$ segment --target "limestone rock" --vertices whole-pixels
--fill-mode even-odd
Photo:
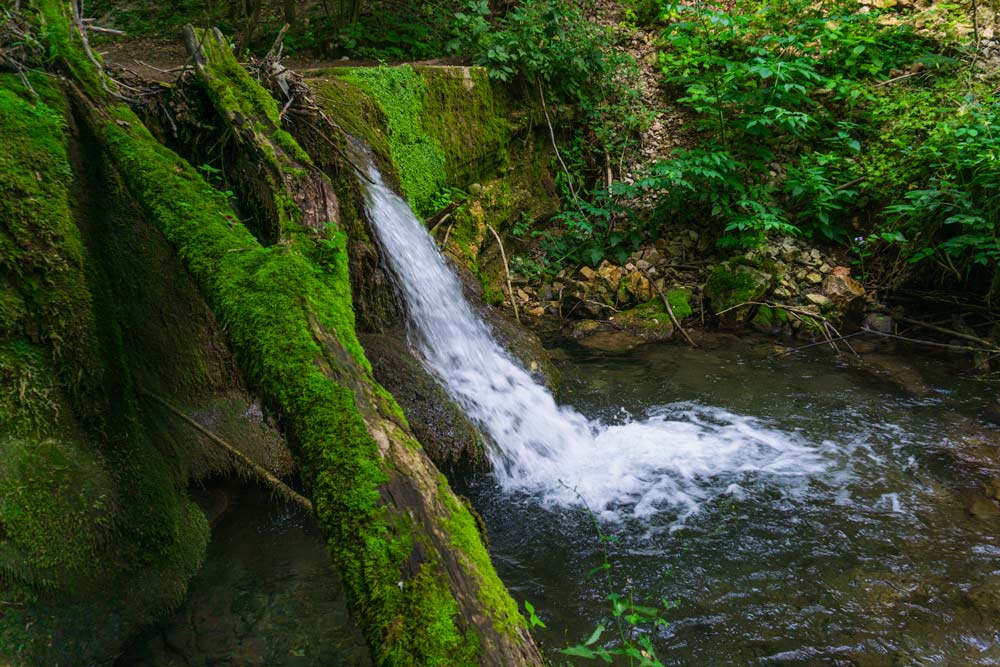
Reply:
[[[868,313],[864,318],[863,323],[863,327],[882,333],[893,333],[893,320],[891,316],[883,313]]]
[[[633,296],[637,302],[646,302],[653,298],[653,292],[651,284],[649,280],[644,274],[639,271],[634,271],[627,276],[625,284],[627,292]]]
[[[616,293],[622,280],[624,273],[622,268],[613,264],[607,260],[603,260],[597,269],[595,281],[601,283],[612,294]]]
[[[805,295],[805,298],[811,303],[817,306],[821,309],[827,309],[832,303],[829,297],[819,293],[810,293]]]
[[[850,276],[850,271],[847,267],[837,266],[823,281],[823,293],[830,298],[835,308],[842,316],[845,321],[856,321],[860,319],[865,305],[865,289]]]
[[[571,330],[570,337],[582,346],[592,349],[605,352],[625,352],[645,342],[640,337],[623,330],[609,323],[592,320],[583,320],[576,323]]]

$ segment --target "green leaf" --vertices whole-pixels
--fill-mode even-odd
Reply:
[[[559,652],[566,655],[577,657],[588,658],[588,659],[596,657],[595,652],[583,645],[578,645],[559,650]]]
[[[592,634],[590,636],[584,643],[585,646],[589,646],[593,644],[599,640],[601,636],[605,629],[605,627],[603,624],[599,624]]]

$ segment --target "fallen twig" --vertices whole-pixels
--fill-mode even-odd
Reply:
[[[265,57],[265,61],[276,60],[280,60],[281,54],[283,47],[283,40],[290,27],[290,23],[285,23],[280,30],[271,47]]]
[[[503,244],[499,235],[493,226],[488,224],[487,227],[493,234],[498,244],[505,272],[508,294],[513,308],[516,322],[520,323],[519,313],[516,301],[516,297],[513,291],[509,268]]]
[[[537,82],[542,108],[548,127],[552,145],[557,158],[567,178],[567,185],[575,202],[579,203],[579,199],[573,184],[572,177],[565,162],[564,161],[558,148],[553,126],[548,112],[541,80],[537,78]]]
[[[790,349],[770,355],[770,358],[775,358],[788,355],[807,349],[818,346],[827,344],[831,340],[824,340],[815,342],[802,346]],[[866,331],[858,331],[838,338],[833,340],[842,341],[867,333]]]
[[[934,324],[908,318],[899,317],[898,321],[940,333],[960,338],[983,345],[991,347],[996,347],[991,341],[969,334],[945,328]]]
[[[431,226],[430,234],[433,236],[440,225],[451,217],[452,213],[465,203],[466,199],[458,201],[453,201],[433,215],[428,218],[424,221],[424,226]]]
[[[97,77],[104,91],[113,97],[130,104],[133,100],[111,89],[106,82],[107,75],[101,63],[94,54],[89,44],[86,32],[86,28],[82,22],[78,0],[72,0],[71,5],[73,17],[73,22],[79,34],[85,53],[95,68],[97,73]]]
[[[830,344],[839,354],[839,349],[835,344],[835,340],[845,340],[845,344],[854,356],[860,356],[850,345],[828,318],[811,312],[784,305],[775,304],[767,302],[748,301],[740,303],[715,313],[717,316],[744,306],[752,305],[761,306],[766,306],[770,308],[783,310],[794,316],[800,321],[804,322],[806,318],[819,321],[823,325],[821,331],[825,339],[823,342]],[[830,335],[831,330],[834,335]]]
[[[973,347],[942,343],[907,337],[896,334],[881,332],[866,327],[862,327],[864,331],[870,333],[880,336],[900,340],[907,342],[946,349],[971,352],[1000,353],[1000,348],[977,348]]]
[[[655,282],[650,281],[650,283],[658,293],[665,306],[668,315],[673,325],[680,333],[691,347],[697,348],[698,346],[683,328],[674,313],[668,299],[664,293]]]
[[[165,399],[145,389],[139,389],[141,393],[161,405],[245,465],[259,478],[288,500],[298,505],[309,512],[313,512],[313,506],[310,500],[299,494],[263,467],[210,431]]]
[[[456,222],[452,221],[447,228],[445,236],[441,244],[440,248],[446,248],[450,235],[455,223]]]
[[[96,32],[110,34],[120,36],[124,36],[128,34],[120,30],[102,27],[85,23],[84,26],[86,30]]]

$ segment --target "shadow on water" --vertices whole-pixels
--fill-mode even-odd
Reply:
[[[367,667],[372,664],[363,638],[348,611],[342,584],[333,569],[313,518],[252,484],[241,486],[234,484],[201,493],[205,506],[229,505],[214,527],[204,567],[190,584],[188,599],[168,623],[132,645],[117,663],[118,667]]]
[[[625,355],[603,356],[576,350],[563,351],[564,403],[607,424],[638,422],[665,411],[682,424],[702,413],[690,406],[712,406],[713,414],[746,416],[747,434],[780,433],[813,449],[823,464],[805,476],[772,475],[751,468],[729,467],[712,480],[694,473],[689,488],[697,499],[698,511],[686,516],[669,502],[654,514],[637,517],[627,503],[602,514],[602,528],[620,540],[610,546],[614,589],[643,604],[668,605],[669,626],[655,633],[660,660],[671,665],[1000,665],[1000,508],[983,493],[981,482],[1000,478],[995,462],[998,433],[975,420],[998,386],[956,377],[945,360],[924,359],[907,366],[922,387],[909,391],[877,370],[861,370],[818,350],[806,357],[769,358],[770,349],[722,338],[708,351],[673,346],[649,346]],[[479,475],[459,485],[484,517],[497,569],[518,600],[529,599],[549,626],[538,635],[557,665],[567,660],[553,649],[583,641],[608,615],[605,580],[586,576],[604,558],[589,515],[583,508],[548,503],[536,494],[502,492],[489,475]],[[702,434],[694,446],[719,447],[719,440]],[[975,456],[977,448],[991,450],[991,456]],[[681,446],[668,437],[658,446]]]

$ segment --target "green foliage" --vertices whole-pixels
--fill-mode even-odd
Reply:
[[[996,104],[982,105],[972,103],[953,118],[936,126],[923,143],[907,153],[908,157],[927,171],[927,179],[923,187],[908,191],[903,198],[887,208],[888,220],[894,231],[891,240],[902,243],[911,263],[933,258],[956,273],[958,266],[996,268],[1000,262],[1000,138],[994,133],[1000,118]]]
[[[506,82],[520,76],[531,84],[539,82],[547,89],[565,99],[578,99],[586,96],[585,86],[604,73],[610,65],[604,53],[612,40],[607,32],[587,20],[579,3],[568,0],[523,0],[501,16],[493,16],[487,0],[468,0],[465,11],[455,14],[455,37],[448,45],[449,51],[470,53],[476,65],[486,68],[491,77]]]
[[[229,28],[232,24],[227,20],[226,3],[204,2],[204,0],[175,0],[168,3],[158,2],[154,0],[131,0],[127,2],[120,2],[113,0],[94,0],[86,5],[87,15],[109,17],[102,20],[102,25],[110,25],[125,32],[131,37],[174,35],[179,36],[183,26],[187,23],[209,27]]]
[[[869,81],[886,78],[898,68],[917,62],[949,71],[958,61],[935,53],[940,47],[901,21],[884,21],[881,11],[858,12],[853,2],[819,6],[792,0],[762,5],[740,2],[731,10],[710,5],[692,6],[661,3],[654,19],[664,26],[661,61],[666,83],[679,93],[679,101],[694,111],[701,145],[677,151],[671,160],[653,166],[635,187],[660,192],[663,207],[692,221],[707,216],[723,234],[722,245],[747,246],[758,244],[770,233],[817,235],[833,240],[845,240],[850,234],[850,212],[860,197],[863,175],[861,154],[862,126],[869,116]]]
[[[348,52],[354,57],[390,62],[409,60],[425,60],[440,56],[445,50],[445,43],[449,37],[453,13],[460,4],[459,0],[405,3],[383,2],[368,2],[357,22],[345,26],[337,24],[336,20],[320,19],[317,25],[317,35],[332,34],[334,44]]]

